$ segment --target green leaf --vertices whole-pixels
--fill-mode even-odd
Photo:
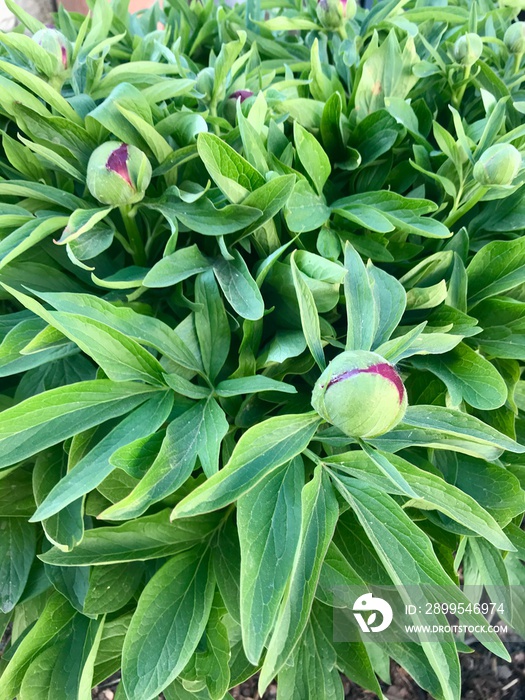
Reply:
[[[329,219],[331,211],[322,197],[316,195],[306,180],[302,179],[297,181],[285,208],[285,217],[286,223],[291,232],[300,233],[314,230],[319,228]]]
[[[346,350],[370,350],[376,333],[377,321],[377,313],[371,281],[366,268],[358,254],[351,244],[347,242],[345,248],[345,264],[346,272],[344,283],[348,325],[346,345]]]
[[[3,697],[12,698],[18,694],[22,680],[31,662],[51,645],[70,622],[76,612],[65,598],[58,593],[54,593],[48,600],[43,611],[27,634],[21,641],[11,659],[7,668],[0,678],[0,693]]]
[[[304,467],[300,458],[295,458],[288,465],[271,473],[247,493],[239,498],[237,509],[237,520],[241,549],[241,619],[243,644],[247,658],[257,665],[276,618],[280,602],[289,576],[291,572],[295,553],[299,541],[301,522],[301,505],[299,494],[304,484]]]
[[[228,199],[235,204],[242,201],[248,193],[253,191],[265,184],[265,180],[255,168],[232,148],[218,137],[207,133],[199,133],[197,140],[197,146],[198,152],[210,176]]]
[[[111,455],[119,448],[135,440],[152,434],[166,421],[173,404],[173,397],[170,393],[166,392],[162,395],[153,396],[139,406],[123,419],[57,483],[39,506],[31,519],[32,522],[47,519],[77,499],[97,487],[114,468],[110,461]]]
[[[177,505],[171,517],[176,518],[208,512],[221,508],[231,503],[255,486],[267,475],[302,452],[306,447],[316,431],[321,419],[312,412],[300,415],[287,415],[270,418],[254,426],[244,433],[238,442],[226,466],[197,488]]]
[[[397,193],[390,191],[383,190],[375,192],[365,192],[338,200],[332,204],[332,208],[339,213],[351,214],[357,218],[356,222],[360,222],[371,229],[370,222],[375,226],[374,230],[385,233],[393,229],[385,228],[384,218],[396,229],[404,233],[417,235],[430,238],[448,238],[451,234],[447,227],[435,219],[423,215],[435,211],[436,205],[428,200],[403,197]]]
[[[153,288],[158,288],[172,286],[195,275],[205,271],[210,267],[211,263],[200,251],[197,245],[193,244],[192,246],[180,249],[173,253],[164,257],[152,266],[141,283],[146,287]]]
[[[105,519],[123,520],[141,515],[149,506],[177,490],[190,476],[194,468],[199,450],[206,405],[206,401],[200,401],[169,424],[166,435],[156,459],[146,474],[128,496],[105,510],[102,514]]]
[[[42,526],[48,540],[64,551],[69,551],[82,540],[84,533],[83,510],[83,501],[79,499],[61,510],[54,516],[42,522]],[[38,455],[33,472],[33,485],[36,501],[39,506],[52,489],[67,473],[67,456],[61,445],[60,445],[43,451]]]
[[[415,493],[413,506],[417,508],[421,499],[423,508],[433,507],[486,539],[497,547],[508,550],[512,548],[511,543],[496,521],[476,500],[456,486],[448,483],[442,478],[417,467],[406,460],[396,455],[387,454],[389,460],[408,483]],[[342,469],[353,476],[369,483],[373,486],[390,493],[402,495],[401,489],[396,489],[382,473],[365,452],[353,451],[327,458],[326,463]]]
[[[262,211],[254,205],[240,204],[231,204],[217,208],[209,198],[203,197],[191,203],[181,202],[157,202],[146,206],[162,213],[170,221],[177,219],[185,226],[191,230],[207,236],[220,236],[230,234],[256,225],[262,215]]]
[[[116,383],[110,380],[94,380],[63,386],[32,397],[14,406],[3,411],[0,429],[0,467],[9,466],[26,458],[77,433],[129,412],[149,398],[155,389],[139,383],[122,382]]]
[[[437,376],[446,384],[452,406],[459,406],[463,400],[475,408],[483,410],[493,410],[503,405],[507,398],[507,387],[502,377],[492,364],[465,344],[461,343],[452,350],[442,355],[412,358],[412,364],[417,368],[430,371]]]
[[[139,562],[131,562],[131,563],[100,566],[93,567],[89,577],[89,585],[84,602],[84,613],[88,615],[99,615],[118,611],[126,605],[136,591],[144,574],[144,566]]]
[[[401,283],[394,277],[388,274],[380,268],[369,263],[367,270],[370,281],[375,302],[377,321],[377,327],[374,338],[372,347],[375,348],[388,341],[392,334],[399,324],[406,308],[406,293]]]
[[[225,413],[216,400],[212,398],[206,403],[201,427],[202,435],[198,450],[198,454],[202,468],[206,476],[209,477],[218,472],[222,441],[229,431],[230,426]]]
[[[0,521],[0,612],[7,613],[13,609],[21,596],[27,581],[35,553],[36,545],[36,532],[33,526],[20,518],[2,517]]]
[[[0,270],[26,251],[35,246],[54,232],[66,225],[68,217],[56,216],[33,219],[27,222],[0,241]]]
[[[157,572],[144,589],[126,636],[123,649],[122,674],[124,686],[128,700],[151,700],[176,678],[184,668],[195,650],[205,629],[210,613],[215,585],[210,565],[209,551],[199,548],[194,548],[172,558]]]
[[[71,552],[65,552],[55,547],[40,555],[39,559],[54,566],[85,566],[103,564],[115,564],[133,561],[139,561],[166,557],[188,549],[209,536],[218,525],[218,517],[214,514],[202,517],[179,520],[173,524],[169,522],[168,511],[164,510],[155,514],[132,520],[117,526],[98,527],[91,530],[87,530],[83,539]]]
[[[410,406],[401,424],[392,431],[379,438],[371,439],[371,443],[388,452],[395,452],[409,445],[424,445],[438,449],[453,450],[489,460],[497,459],[504,450],[519,453],[525,452],[525,447],[474,417],[457,410],[436,406]]]
[[[226,298],[236,312],[243,318],[250,320],[257,320],[264,315],[264,301],[257,285],[250,273],[246,264],[238,250],[233,250],[233,260],[217,259],[213,266],[214,273],[221,288]]]
[[[221,370],[227,358],[230,346],[230,329],[224,305],[212,270],[210,269],[197,277],[195,284],[195,302],[201,306],[200,312],[195,315],[195,327],[199,343],[204,369],[208,378],[213,383]]]
[[[294,285],[300,310],[301,322],[305,339],[311,353],[322,372],[326,366],[321,336],[320,323],[318,313],[313,295],[297,265],[295,257],[296,253],[295,250],[291,258],[291,267]]]
[[[298,157],[301,163],[315,187],[319,195],[321,195],[325,184],[331,172],[330,160],[317,140],[314,136],[296,122],[294,124],[294,141]]]
[[[224,398],[246,394],[273,391],[292,394],[297,392],[294,386],[270,378],[264,375],[257,375],[250,377],[240,377],[219,382],[215,388],[216,395]]]
[[[323,560],[333,535],[339,513],[339,507],[328,476],[324,470],[317,468],[312,479],[302,490],[302,511],[300,541],[297,549],[289,582],[283,599],[261,672],[259,683],[261,691],[266,688],[277,672],[281,670],[300,639],[307,625],[318,581]]]
[[[88,316],[59,311],[49,311],[34,299],[11,288],[3,285],[21,303],[69,338],[102,367],[109,378],[119,381],[138,379],[164,387],[162,366],[149,352],[123,333],[105,324]]]
[[[470,263],[467,269],[468,279],[468,302],[470,307],[489,297],[500,295],[512,289],[525,282],[525,239],[521,237],[510,241],[492,241],[479,250]]]

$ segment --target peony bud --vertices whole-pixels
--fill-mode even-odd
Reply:
[[[344,20],[344,14],[346,7],[340,0],[318,0],[317,7],[317,16],[322,26],[327,30],[336,31],[342,27]]]
[[[69,69],[71,57],[71,44],[67,38],[59,31],[53,28],[43,28],[35,33],[32,38],[37,43],[49,53],[56,57],[59,67],[59,72],[63,72]]]
[[[320,416],[338,428],[348,436],[366,438],[378,436],[392,430],[403,418],[407,405],[407,397],[403,383],[395,368],[377,353],[365,351],[346,351],[337,356],[326,368],[317,381],[312,394],[312,405]]]
[[[515,22],[509,26],[504,35],[504,42],[509,53],[519,55],[523,55],[525,52],[525,22]]]
[[[152,177],[152,167],[146,155],[137,147],[117,142],[107,142],[98,147],[91,155],[87,169],[87,185],[91,193],[99,202],[113,206],[122,206],[136,203],[142,200]]]
[[[240,99],[241,103],[245,101],[247,99],[253,96],[254,93],[249,90],[237,90],[229,95],[229,98],[235,100]]]
[[[520,170],[522,161],[520,152],[512,145],[507,143],[502,143],[491,146],[484,152],[476,163],[473,170],[473,177],[480,185],[487,186],[510,186]]]
[[[467,33],[457,39],[454,45],[453,52],[454,58],[456,62],[464,66],[472,66],[481,56],[483,49],[483,44],[481,39],[476,33]]]

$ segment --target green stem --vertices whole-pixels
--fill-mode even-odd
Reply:
[[[521,52],[514,55],[514,74],[518,73],[520,69],[521,63],[523,57],[523,53]]]
[[[126,205],[120,207],[120,211],[127,234],[132,253],[134,263],[138,266],[145,266],[147,261],[144,244],[136,222],[135,216],[131,214],[132,206]]]
[[[455,211],[453,210],[444,222],[444,225],[449,228],[462,217],[479,202],[488,189],[487,187],[479,187],[479,188],[471,197],[471,198]]]
[[[453,101],[455,107],[459,107],[465,92],[471,72],[471,65],[467,65],[464,70],[464,74],[462,84],[457,93],[454,97]]]

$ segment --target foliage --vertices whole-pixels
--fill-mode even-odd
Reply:
[[[232,9],[208,2],[173,0],[131,17],[126,0],[90,0],[90,18],[59,10],[51,31],[7,1],[22,22],[15,32],[0,35],[0,115],[3,131],[0,171],[0,405],[0,627],[12,623],[11,641],[1,660],[0,698],[89,697],[91,687],[123,668],[116,700],[151,700],[163,692],[167,700],[221,700],[237,684],[259,671],[261,691],[277,676],[279,700],[335,700],[344,696],[338,670],[378,695],[392,656],[437,700],[460,700],[460,640],[450,634],[440,643],[398,641],[388,647],[333,639],[334,587],[432,584],[451,589],[454,601],[465,602],[458,580],[481,582],[505,601],[506,618],[524,635],[523,618],[509,609],[522,603],[509,585],[525,583],[522,517],[525,510],[525,383],[520,379],[525,350],[525,174],[519,153],[525,150],[523,28],[513,29],[518,3],[481,0],[429,3],[386,0],[366,11],[351,4],[249,1]],[[384,434],[352,438],[324,421],[311,407],[312,390],[324,369],[342,352],[374,354],[404,384],[409,405],[400,423]],[[493,653],[507,655],[495,633],[478,635]],[[381,402],[381,376],[371,400]]]

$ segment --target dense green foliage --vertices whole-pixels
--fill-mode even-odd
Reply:
[[[344,696],[339,671],[379,695],[392,656],[437,700],[460,700],[460,639],[450,632],[438,643],[424,639],[371,646],[366,639],[336,642],[333,632],[334,588],[439,585],[459,606],[468,602],[457,582],[484,583],[505,620],[525,636],[525,541],[520,525],[525,508],[525,383],[520,378],[525,346],[525,176],[520,151],[525,150],[525,40],[516,2],[388,0],[368,12],[351,4],[251,0],[234,8],[177,0],[130,17],[127,0],[91,0],[92,18],[58,11],[55,30],[46,29],[7,0],[22,22],[17,31],[0,36],[0,118],[4,129],[0,162],[0,629],[12,623],[11,640],[0,663],[0,699],[89,698],[91,687],[123,668],[116,699],[221,700],[237,684],[259,671],[261,691],[277,676],[280,700],[338,700]],[[312,409],[312,390],[328,363],[343,351],[379,354],[387,377],[402,378],[409,407],[392,410],[391,431],[357,427],[353,415],[381,402],[388,383],[347,382],[350,400],[342,417],[325,390],[323,414],[345,428],[345,435]],[[496,633],[482,632],[478,639],[495,654],[507,655]],[[483,622],[476,610],[460,616],[467,625]],[[442,625],[442,612],[429,619]]]

